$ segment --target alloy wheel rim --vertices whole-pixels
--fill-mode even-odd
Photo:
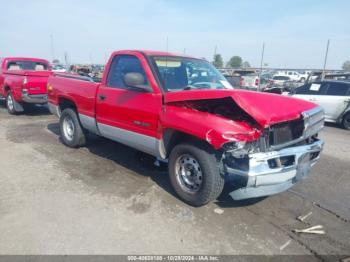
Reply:
[[[202,170],[200,166],[198,161],[194,157],[189,154],[183,154],[177,158],[175,166],[175,172],[177,181],[180,186],[182,190],[186,191],[187,193],[194,194],[198,192],[201,188],[203,181],[203,177]]]

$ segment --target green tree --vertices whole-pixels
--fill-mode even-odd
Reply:
[[[350,60],[348,60],[344,62],[342,66],[342,69],[346,71],[350,71]]]
[[[219,54],[215,54],[214,57],[214,59],[212,63],[216,68],[223,68],[223,60],[221,55]]]
[[[243,68],[250,68],[251,66],[249,62],[248,61],[244,61],[242,65]]]
[[[227,66],[227,67],[234,68],[238,68],[242,67],[243,60],[242,59],[240,56],[234,56],[228,61]]]

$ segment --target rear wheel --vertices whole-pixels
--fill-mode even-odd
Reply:
[[[209,146],[203,145],[189,144],[180,144],[174,147],[170,154],[168,167],[170,179],[173,187],[179,197],[185,202],[193,206],[201,206],[206,204],[211,201],[215,200],[222,192],[224,184],[224,178],[219,169],[219,163],[216,158],[214,150],[210,149]]]
[[[343,129],[350,130],[350,112],[348,112],[348,113],[344,115],[342,122],[342,126],[345,128]]]
[[[11,93],[11,91],[8,91],[7,93],[6,102],[6,106],[9,114],[10,114],[14,115],[18,113],[16,110],[15,105],[15,101]]]
[[[62,142],[66,145],[70,147],[75,148],[86,145],[86,137],[77,115],[75,111],[71,108],[67,108],[61,113],[60,120],[60,131]]]

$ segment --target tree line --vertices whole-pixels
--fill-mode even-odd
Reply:
[[[221,54],[215,54],[213,59],[212,64],[217,68],[225,68],[223,67],[232,68],[247,68],[251,67],[249,62],[247,61],[243,61],[243,59],[239,56],[236,55],[231,57],[224,67],[224,62],[222,57]]]
[[[247,68],[251,67],[249,63],[250,62],[245,61],[239,56],[232,56],[225,66],[224,67],[224,62],[222,57],[221,54],[215,54],[213,58],[212,64],[217,68],[225,68],[223,67],[232,68]],[[350,72],[350,60],[347,60],[343,63],[342,68],[343,70],[348,71]]]

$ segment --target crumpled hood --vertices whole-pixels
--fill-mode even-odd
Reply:
[[[315,108],[317,105],[303,100],[274,94],[240,90],[185,90],[187,91],[171,92],[165,94],[165,103],[199,100],[216,99],[220,98],[231,97],[236,104],[257,121],[257,123],[263,127],[266,127],[277,123],[294,120],[299,118],[302,112]]]

